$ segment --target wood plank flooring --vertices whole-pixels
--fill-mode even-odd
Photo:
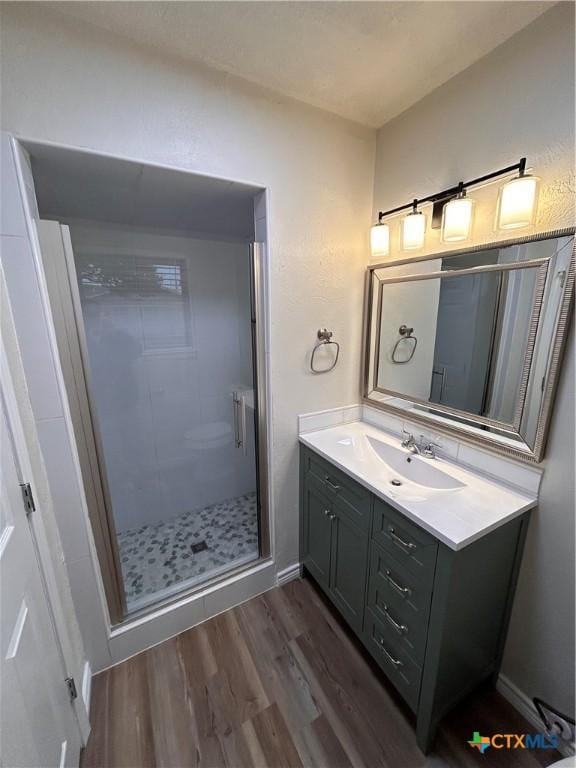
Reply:
[[[184,768],[377,768],[446,768],[546,766],[560,757],[556,752],[489,749],[483,756],[466,744],[475,729],[483,733],[532,732],[532,728],[494,690],[484,690],[456,709],[440,726],[433,752],[425,758],[416,746],[412,717],[388,683],[308,580],[297,580],[259,596],[117,666],[94,677],[92,703],[93,730],[82,756],[81,768],[142,768],[149,766]]]

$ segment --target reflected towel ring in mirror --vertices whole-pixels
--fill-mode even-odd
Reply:
[[[418,342],[417,337],[412,336],[414,329],[403,324],[399,328],[400,338],[396,341],[391,354],[391,359],[394,364],[404,364],[410,362],[414,355]],[[399,346],[400,346],[402,342],[409,345],[408,356],[404,359],[398,359]]]
[[[329,372],[334,369],[338,361],[340,348],[339,343],[331,340],[333,333],[324,328],[322,328],[317,331],[317,337],[319,340],[313,349],[310,361],[310,368],[313,373],[317,374]],[[319,349],[324,348],[331,345],[335,346],[335,355],[333,360],[329,367],[322,369],[315,368],[315,357]]]

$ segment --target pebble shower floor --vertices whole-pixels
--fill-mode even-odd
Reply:
[[[128,609],[132,610],[150,602],[163,593],[172,592],[177,583],[199,581],[230,567],[258,558],[258,531],[256,501],[256,493],[251,493],[185,513],[175,518],[153,525],[147,525],[118,534],[118,544]]]

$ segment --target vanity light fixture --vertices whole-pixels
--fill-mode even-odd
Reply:
[[[389,254],[390,246],[390,229],[389,225],[382,222],[382,217],[380,213],[378,223],[371,228],[371,234],[370,238],[371,246],[371,251],[372,257],[384,257]]]
[[[388,256],[390,249],[390,230],[384,219],[399,213],[413,209],[402,219],[401,236],[401,249],[410,251],[423,248],[426,229],[426,217],[419,207],[427,203],[432,204],[431,229],[442,229],[442,241],[447,242],[456,242],[470,238],[475,202],[466,196],[466,190],[476,186],[483,185],[499,177],[518,172],[518,175],[506,182],[501,188],[497,214],[497,226],[502,229],[518,229],[529,225],[533,222],[536,209],[538,178],[526,173],[526,158],[521,158],[520,162],[422,198],[414,199],[412,202],[378,213],[378,223],[371,229],[371,248],[373,256]]]
[[[442,238],[443,242],[454,242],[466,240],[470,235],[473,215],[474,201],[466,196],[466,190],[461,182],[459,191],[456,197],[448,201],[443,207],[442,222]]]
[[[415,250],[419,249],[423,246],[426,226],[426,218],[422,212],[418,210],[418,200],[414,199],[411,213],[404,217],[402,223],[402,250]]]
[[[506,230],[523,228],[533,223],[535,212],[539,178],[525,173],[526,161],[524,157],[520,164],[518,176],[505,183],[500,190],[497,225],[499,229]]]

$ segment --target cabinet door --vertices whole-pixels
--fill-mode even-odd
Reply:
[[[311,483],[305,483],[303,497],[303,513],[304,565],[323,587],[328,588],[330,573],[332,514],[328,501],[312,487]]]
[[[332,547],[330,585],[330,592],[334,601],[351,626],[358,632],[362,631],[366,581],[368,538],[366,534],[336,507],[333,507],[334,515],[332,533]]]

